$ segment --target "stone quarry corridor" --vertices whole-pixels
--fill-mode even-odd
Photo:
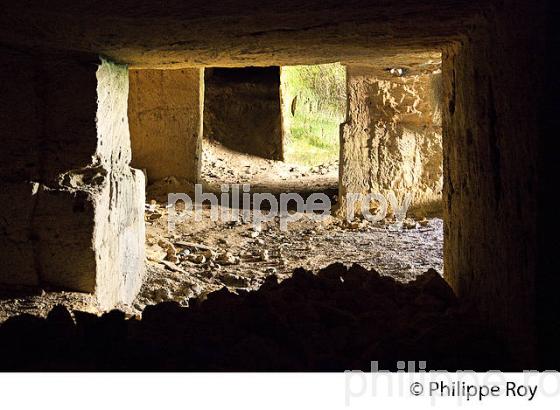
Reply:
[[[0,115],[2,148],[0,155],[0,370],[64,370],[337,371],[368,368],[373,359],[392,369],[397,361],[428,360],[428,369],[525,370],[560,369],[557,234],[551,225],[554,169],[555,102],[558,92],[548,2],[515,0],[367,1],[178,0],[117,2],[104,0],[37,2],[25,0],[6,4],[0,16]],[[307,220],[320,212],[294,213],[291,208],[256,227],[253,216],[231,221],[213,218],[235,210],[233,191],[224,191],[224,185],[251,184],[248,194],[269,193],[274,200],[289,192],[300,194],[304,202],[325,193],[333,212],[321,222]],[[196,199],[199,191],[229,199],[229,204]],[[187,197],[195,209],[203,202],[200,220],[190,219]],[[254,211],[273,216],[274,207],[261,202]],[[284,218],[301,216],[285,230],[279,228]]]
[[[255,230],[250,219],[237,222],[211,221],[209,208],[204,210],[204,219],[199,222],[188,220],[179,224],[176,230],[168,232],[167,192],[169,187],[178,184],[177,177],[168,177],[148,187],[145,213],[147,272],[144,284],[132,304],[118,306],[130,317],[140,317],[146,306],[171,301],[187,306],[196,298],[205,298],[208,294],[225,286],[232,292],[257,290],[271,275],[281,281],[292,276],[293,271],[300,267],[315,272],[334,263],[356,263],[402,282],[408,282],[430,269],[443,273],[443,223],[440,217],[427,218],[412,214],[401,224],[389,217],[373,224],[362,218],[349,224],[334,215],[319,223],[304,218],[291,224],[286,232],[281,231],[277,220],[262,225],[262,229]],[[325,166],[310,167],[265,159],[229,151],[220,145],[205,141],[202,148],[203,162],[200,177],[207,192],[219,192],[222,184],[250,184],[252,191],[279,194],[283,192],[298,193],[305,197],[314,192],[325,192],[336,203],[338,172],[336,168]],[[0,301],[0,321],[14,315],[28,313],[45,317],[57,305],[63,305],[70,310],[78,310],[99,314],[104,313],[93,298],[76,292],[50,291],[36,295],[23,293],[15,296],[6,293]]]

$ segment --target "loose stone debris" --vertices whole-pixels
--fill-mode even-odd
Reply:
[[[146,277],[139,294],[132,304],[119,306],[129,317],[139,317],[147,306],[166,301],[173,301],[189,307],[191,297],[201,298],[224,287],[235,293],[257,290],[273,275],[280,281],[288,279],[296,268],[302,267],[314,273],[333,263],[358,263],[367,269],[374,269],[382,275],[391,277],[400,282],[410,281],[431,268],[442,274],[443,221],[439,218],[394,220],[390,218],[374,223],[359,219],[349,222],[330,216],[321,222],[312,221],[305,217],[289,224],[287,231],[280,231],[279,219],[256,226],[250,217],[232,221],[211,221],[209,208],[204,206],[201,222],[187,220],[178,224],[173,232],[168,231],[169,208],[158,190],[164,184],[179,184],[172,176],[156,186],[145,205],[146,241]],[[264,189],[276,194],[282,192],[326,192],[336,204],[337,165],[331,164],[311,168],[269,160],[245,163],[250,158],[240,154],[234,154],[215,144],[209,144],[204,153],[207,165],[202,170],[205,190],[229,181],[250,183],[252,190]],[[40,297],[23,289],[20,297],[0,297],[0,322],[20,312],[44,316],[57,304],[97,314],[102,313],[92,296],[75,292],[61,292],[50,288]],[[270,186],[272,176],[284,178],[285,183]]]
[[[404,360],[426,360],[426,370],[449,370],[468,369],[482,371],[499,368],[506,371],[514,366],[502,342],[492,330],[483,326],[474,311],[460,304],[451,289],[438,272],[429,270],[407,284],[357,265],[348,268],[335,263],[315,273],[297,268],[289,278],[280,282],[276,276],[269,276],[258,290],[248,292],[226,288],[191,300],[187,309],[176,302],[168,302],[146,307],[143,315],[127,318],[122,311],[115,310],[100,316],[57,306],[50,311],[46,319],[25,315],[13,317],[0,326],[0,370],[135,370],[262,371],[318,371],[371,370],[371,361],[377,361],[380,369],[395,370],[398,362]],[[160,283],[154,298],[168,301],[176,291],[167,286],[175,281],[170,276]],[[220,278],[230,287],[247,287],[249,278],[228,273]],[[183,292],[191,297],[194,289]]]

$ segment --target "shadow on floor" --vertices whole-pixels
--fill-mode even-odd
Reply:
[[[224,289],[211,294],[204,300],[191,300],[190,308],[184,308],[175,303],[162,303],[145,309],[142,320],[125,319],[124,313],[115,310],[100,317],[82,312],[74,312],[74,317],[62,306],[54,308],[46,319],[25,315],[10,318],[0,328],[0,369],[5,370],[149,370],[244,371],[318,371],[369,370],[371,361],[378,361],[380,369],[395,370],[399,360],[427,361],[427,369],[454,370],[460,369],[481,370],[495,369],[508,370],[509,360],[503,345],[490,330],[479,325],[474,313],[459,303],[446,283],[437,272],[431,270],[406,285],[355,265],[348,269],[340,264],[332,264],[315,275],[302,269],[297,269],[292,277],[278,284],[273,276],[257,291],[234,294]]]

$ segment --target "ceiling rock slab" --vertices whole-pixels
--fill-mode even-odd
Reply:
[[[390,64],[397,55],[423,53],[427,51],[438,52],[444,44],[457,39],[475,24],[481,11],[478,1],[455,0],[418,2],[410,0],[397,1],[376,1],[358,0],[341,2],[332,0],[288,1],[265,0],[257,2],[245,0],[218,1],[208,0],[154,2],[149,0],[117,2],[107,0],[91,1],[21,2],[5,5],[0,20],[0,42],[5,45],[36,48],[51,48],[98,53],[118,62],[128,64],[136,68],[179,68],[189,66],[227,66],[307,64],[340,61],[351,63],[380,59],[379,64]]]

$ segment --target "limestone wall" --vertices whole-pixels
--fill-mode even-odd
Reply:
[[[144,224],[143,220],[144,180],[142,173],[129,167],[130,151],[127,114],[128,74],[126,67],[99,61],[98,57],[87,55],[34,55],[5,51],[0,70],[2,99],[0,109],[3,126],[0,176],[3,181],[0,200],[4,205],[0,210],[0,257],[5,261],[0,273],[0,286],[42,286],[90,292],[95,292],[101,305],[109,307],[121,302],[130,302],[139,290],[144,272]]]
[[[153,183],[163,178],[171,176],[193,183],[197,182],[200,172],[203,104],[204,92],[203,69],[181,69],[177,70],[130,70],[129,118],[132,147],[132,165],[137,168],[147,170],[148,182]]]
[[[539,173],[539,146],[553,135],[541,134],[541,121],[547,121],[546,117],[540,115],[543,90],[548,87],[543,78],[543,43],[538,41],[545,26],[538,6],[529,3],[497,7],[487,20],[481,18],[468,38],[445,49],[443,63],[443,82],[445,93],[443,107],[445,175],[444,188],[444,217],[445,223],[444,260],[446,277],[460,297],[470,301],[480,309],[484,318],[506,337],[518,361],[518,368],[526,368],[535,363],[537,352],[547,358],[558,345],[558,271],[539,270],[537,265],[554,256],[554,252],[545,243],[539,254],[537,235],[546,236],[549,214],[541,214],[537,185],[548,176]],[[549,350],[537,349],[536,330],[541,332],[540,346],[548,346]],[[539,198],[544,202],[555,202],[549,198]]]
[[[393,192],[401,204],[404,197],[409,194],[412,200],[412,207],[418,208],[440,204],[441,200],[443,177],[441,115],[438,92],[442,75],[429,73],[400,77],[385,75],[378,70],[363,66],[347,66],[348,112],[347,121],[341,128],[340,195],[341,212],[346,211],[348,193],[379,193],[387,197],[389,192]]]
[[[275,160],[283,160],[283,147],[280,90],[280,72],[279,67],[263,67],[259,68],[218,68],[206,70],[205,108],[204,115],[204,137],[221,142],[225,146],[233,150]]]

